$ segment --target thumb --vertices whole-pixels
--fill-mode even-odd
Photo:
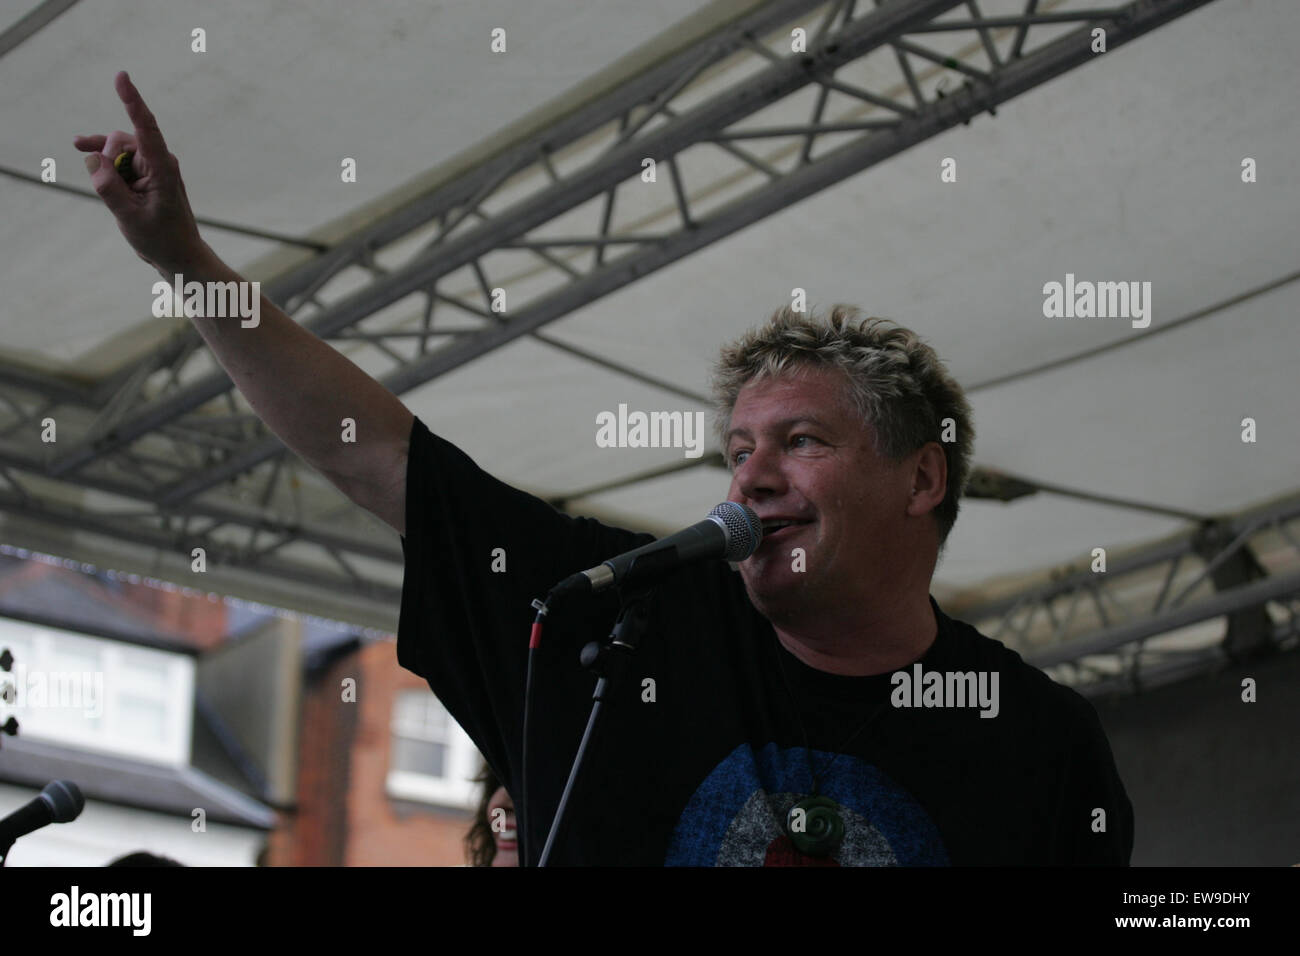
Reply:
[[[91,176],[91,185],[110,211],[120,220],[135,208],[134,196],[132,191],[107,159],[101,153],[91,152],[85,158],[86,167]]]

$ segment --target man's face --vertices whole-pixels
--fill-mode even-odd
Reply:
[[[849,399],[847,378],[835,369],[805,368],[747,384],[741,389],[732,414],[726,451],[734,475],[727,498],[751,506],[764,521],[764,537],[758,550],[739,566],[752,602],[776,624],[810,606],[869,608],[891,581],[890,554],[902,535],[911,482],[906,463],[895,464],[875,453],[873,430],[865,424]],[[779,529],[772,523],[780,518],[796,523]]]

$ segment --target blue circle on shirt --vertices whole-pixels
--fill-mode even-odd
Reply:
[[[876,767],[850,755],[811,751],[815,767],[830,769],[820,793],[836,802],[846,823],[845,841],[830,859],[810,858],[796,851],[784,829],[788,809],[813,790],[807,750],[802,747],[783,749],[771,742],[757,751],[743,743],[723,760],[698,787],[676,823],[664,863],[669,866],[753,865],[762,866],[803,865],[901,865],[908,866],[947,865],[950,861],[936,824],[915,798]]]

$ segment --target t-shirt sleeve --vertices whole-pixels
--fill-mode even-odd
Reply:
[[[1134,817],[1133,808],[1119,775],[1108,740],[1095,709],[1087,699],[1072,690],[1066,695],[1070,698],[1073,719],[1066,794],[1065,819],[1061,822],[1066,829],[1065,845],[1069,858],[1062,862],[1071,865],[1089,865],[1129,866],[1134,840]],[[1105,830],[1099,829],[1104,818]]]
[[[565,577],[653,539],[649,536],[611,527],[594,519],[566,516],[544,501],[491,477],[455,446],[432,433],[418,417],[412,424],[406,478],[406,534],[401,538],[405,562],[397,646],[399,664],[425,678],[438,698],[473,740],[502,780],[511,780],[522,735],[523,698],[529,631],[535,612],[530,603]],[[561,616],[564,627],[546,629],[545,640],[550,644],[581,633],[608,612],[602,601],[566,603]],[[576,658],[577,648],[560,649]]]

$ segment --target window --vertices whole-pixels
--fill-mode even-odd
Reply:
[[[387,790],[391,797],[469,808],[477,803],[477,785],[470,780],[478,772],[479,758],[472,742],[437,699],[429,691],[406,691],[398,693],[394,702],[392,724],[392,744]]]
[[[170,764],[188,764],[192,726],[194,661],[188,656],[0,618],[0,646],[10,646],[16,660],[8,682],[14,686],[15,698],[11,703],[0,703],[0,712],[11,711],[20,723],[23,737]]]

